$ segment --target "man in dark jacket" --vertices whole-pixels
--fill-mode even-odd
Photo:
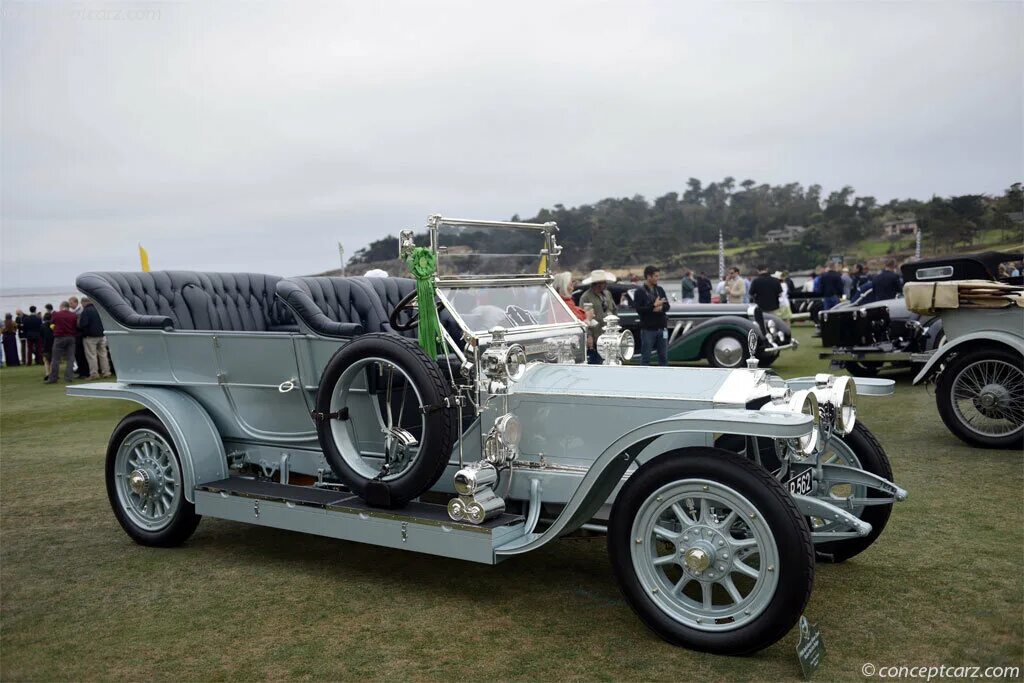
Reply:
[[[701,272],[697,280],[698,303],[711,303],[711,298],[713,286],[711,281],[705,272]]]
[[[901,290],[901,283],[899,275],[895,272],[896,264],[894,260],[887,261],[883,270],[875,276],[873,280],[874,301],[883,301],[896,298]]]
[[[659,365],[667,365],[667,318],[666,313],[670,306],[664,289],[657,284],[661,273],[655,266],[647,266],[644,271],[645,283],[634,290],[633,296],[635,309],[638,315],[641,340],[641,365],[649,365],[652,351],[657,351]]]
[[[838,270],[839,264],[834,262],[821,274],[821,295],[823,298],[823,309],[828,310],[837,305],[843,293],[843,285],[842,278]]]
[[[83,308],[78,320],[77,327],[81,334],[87,363],[89,368],[89,379],[111,376],[107,353],[107,344],[105,339],[103,325],[97,310],[90,299],[84,298],[82,302]]]
[[[780,297],[782,293],[782,287],[779,280],[771,276],[766,265],[759,266],[759,275],[752,281],[749,294],[751,302],[757,304],[764,313],[775,313],[780,307]]]
[[[38,365],[43,364],[41,344],[41,332],[42,322],[37,313],[36,306],[30,306],[28,314],[23,316],[22,321],[22,337],[26,342],[27,351],[25,357],[25,365],[31,365],[34,363]]]

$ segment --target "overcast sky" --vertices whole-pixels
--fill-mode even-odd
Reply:
[[[153,269],[249,270],[291,275],[336,268],[339,239],[350,254],[373,239],[423,225],[428,214],[504,219],[558,203],[572,205],[641,192],[649,198],[683,188],[687,177],[823,184],[826,192],[848,184],[879,199],[999,192],[1024,175],[1024,3],[691,4],[672,2],[545,2],[270,4],[2,4],[2,271],[0,287],[65,285],[83,270],[138,270],[137,242],[148,248]]]

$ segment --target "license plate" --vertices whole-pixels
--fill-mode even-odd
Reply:
[[[812,478],[813,472],[812,468],[807,468],[800,473],[788,480],[787,487],[791,495],[807,495],[811,493],[812,489]]]

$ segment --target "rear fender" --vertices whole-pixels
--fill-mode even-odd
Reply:
[[[193,503],[195,485],[226,478],[228,474],[227,461],[221,435],[207,413],[196,400],[181,390],[167,387],[132,385],[120,383],[95,383],[67,387],[68,396],[129,400],[140,404],[152,412],[166,428],[173,442],[181,462],[185,497]]]
[[[1024,338],[1007,332],[995,330],[988,330],[984,331],[973,332],[949,341],[934,353],[928,360],[913,381],[915,385],[930,378],[937,373],[943,363],[947,361],[952,353],[965,351],[972,347],[985,345],[1006,346],[1024,355]]]
[[[525,534],[494,550],[497,556],[518,555],[535,549],[564,534],[574,530],[589,520],[609,498],[628,468],[642,452],[649,458],[669,451],[653,447],[657,442],[667,449],[671,448],[674,435],[690,433],[725,433],[773,438],[797,438],[810,432],[812,417],[799,413],[773,412],[727,409],[704,409],[676,415],[647,423],[624,434],[614,442],[596,459],[555,521],[542,533]]]

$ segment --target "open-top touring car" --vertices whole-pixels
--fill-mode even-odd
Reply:
[[[188,539],[202,515],[492,564],[533,550],[581,528],[606,533],[613,572],[629,604],[647,625],[669,642],[717,653],[748,653],[773,644],[795,624],[809,599],[817,557],[838,562],[863,551],[882,533],[893,503],[904,498],[880,443],[856,417],[856,394],[889,394],[892,382],[823,376],[787,381],[757,366],[734,370],[622,366],[632,351],[632,336],[609,320],[597,345],[605,365],[584,364],[584,329],[550,285],[548,274],[461,275],[444,246],[446,233],[473,230],[521,231],[535,244],[528,257],[553,263],[559,254],[555,225],[456,220],[433,216],[428,223],[430,247],[414,247],[412,231],[403,231],[399,246],[416,278],[302,277],[197,272],[85,273],[76,284],[101,309],[119,382],[68,387],[70,395],[128,399],[143,406],[115,427],[107,449],[106,483],[113,512],[128,535],[141,544],[170,547]]]

